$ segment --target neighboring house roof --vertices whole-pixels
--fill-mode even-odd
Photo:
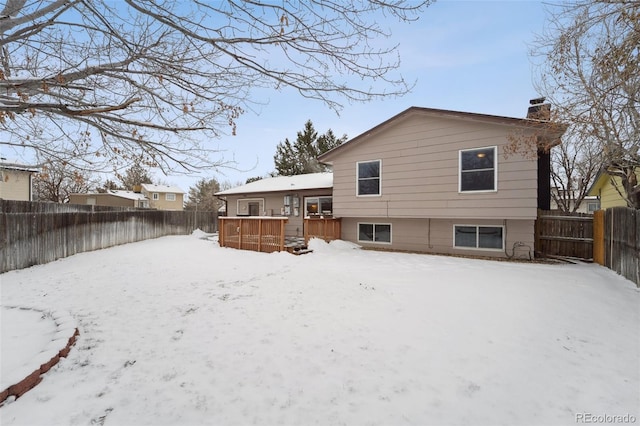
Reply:
[[[184,191],[180,188],[176,186],[163,185],[145,184],[141,184],[143,189],[148,192],[167,193],[177,193],[184,194]]]
[[[421,114],[427,116],[456,119],[461,120],[476,121],[514,127],[536,129],[543,131],[548,136],[552,139],[557,139],[555,144],[559,143],[559,139],[568,126],[564,124],[551,124],[547,121],[533,119],[499,116],[458,111],[446,110],[413,106],[394,116],[380,124],[370,129],[339,146],[319,156],[318,160],[322,162],[329,162],[334,159],[336,155],[366,139],[370,136],[379,132],[400,120],[412,114]]]
[[[601,168],[595,178],[590,188],[588,189],[587,194],[590,195],[597,196],[600,188],[606,183],[610,176],[609,176],[604,168]]]
[[[9,170],[24,171],[33,173],[37,173],[41,171],[40,170],[37,166],[25,165],[17,163],[11,162],[0,162],[0,168],[3,169]]]
[[[111,195],[117,197],[133,200],[147,200],[148,198],[143,194],[125,190],[109,190],[106,192],[101,193],[99,192],[77,193],[72,195],[102,196],[107,195]]]
[[[214,195],[230,195],[256,193],[290,191],[329,188],[333,188],[333,174],[330,172],[325,172],[321,173],[315,173],[290,176],[280,176],[262,179],[251,183],[234,188],[218,192]]]

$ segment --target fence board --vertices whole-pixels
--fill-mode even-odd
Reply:
[[[221,217],[219,220],[219,243],[221,247],[225,247],[271,253],[269,252],[283,251],[285,239],[284,230],[285,224],[288,220],[287,218],[255,217]]]
[[[535,245],[535,249],[538,254],[544,256],[554,255],[559,256],[573,257],[585,259],[592,259],[593,255],[593,222],[592,215],[586,214],[571,214],[554,211],[539,211],[535,226],[535,232],[536,238]]]
[[[141,210],[128,208],[14,201],[0,200],[0,273],[45,263],[74,254],[167,235],[190,234],[196,226],[206,232],[215,232],[217,228],[217,212],[209,212]]]
[[[312,237],[320,238],[328,242],[334,240],[341,238],[341,220],[337,218],[308,218],[304,220],[304,237],[307,244]]]
[[[605,265],[619,274],[632,281],[640,288],[640,215],[637,210],[624,207],[608,208],[605,212],[604,226],[605,228],[604,244],[605,252]]]

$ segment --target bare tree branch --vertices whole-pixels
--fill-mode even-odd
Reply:
[[[0,17],[0,144],[31,149],[84,170],[103,170],[113,167],[126,167],[141,160],[146,166],[185,171],[224,164],[209,142],[225,133],[235,133],[237,118],[257,101],[250,94],[255,88],[292,88],[305,97],[320,100],[338,112],[343,100],[363,102],[376,98],[403,95],[412,88],[397,72],[399,65],[397,46],[382,42],[390,35],[378,24],[388,17],[403,21],[417,20],[432,0],[402,0],[350,2],[317,0],[304,2],[220,1],[178,2],[159,0],[113,2],[106,0],[8,0]]]

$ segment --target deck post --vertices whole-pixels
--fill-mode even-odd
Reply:
[[[282,220],[280,220],[280,251],[284,251],[285,237],[285,230],[284,221]]]

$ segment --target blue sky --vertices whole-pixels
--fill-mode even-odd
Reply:
[[[212,143],[222,149],[226,160],[236,160],[238,170],[225,168],[195,177],[155,176],[161,180],[180,186],[186,191],[201,177],[216,177],[219,181],[244,182],[248,177],[265,175],[274,170],[273,157],[278,143],[286,138],[293,140],[309,118],[321,134],[331,128],[336,135],[347,134],[351,139],[411,106],[437,108],[518,117],[525,117],[529,99],[537,97],[534,87],[534,67],[528,54],[529,46],[537,34],[543,31],[545,23],[545,6],[542,2],[520,1],[442,1],[431,5],[416,23],[399,25],[394,22],[387,23],[393,32],[391,42],[398,43],[402,62],[400,71],[407,81],[417,81],[414,90],[403,98],[379,100],[363,104],[345,105],[339,116],[323,103],[306,99],[291,90],[254,92],[255,100],[269,102],[255,111],[248,111],[238,120],[237,136],[225,136]]]

